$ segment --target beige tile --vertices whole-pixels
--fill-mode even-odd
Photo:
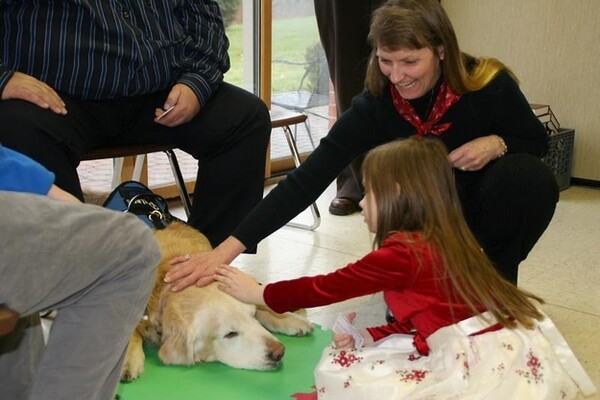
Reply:
[[[562,192],[555,215],[547,230],[536,245],[525,262],[523,262],[520,269],[519,284],[545,298],[547,302],[575,310],[600,316],[600,190],[578,187],[574,187]]]
[[[598,331],[600,328],[600,316],[592,315],[553,305],[548,305],[543,308],[557,327],[592,380],[597,388],[600,389],[600,336]],[[600,399],[600,393],[593,396],[588,397],[585,399]]]

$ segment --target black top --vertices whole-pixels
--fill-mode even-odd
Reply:
[[[340,116],[328,134],[301,166],[292,172],[258,204],[232,234],[248,248],[253,247],[261,240],[285,224],[314,202],[343,169],[357,156],[383,143],[411,136],[415,133],[415,128],[402,118],[394,106],[388,89],[380,99],[366,92],[354,97],[351,108]],[[548,137],[543,126],[534,114],[516,82],[505,71],[497,75],[484,89],[464,95],[448,110],[439,123],[452,122],[451,127],[439,137],[450,151],[476,138],[495,134],[501,136],[507,144],[509,153],[528,153],[541,158],[547,151]],[[460,192],[467,192],[468,185],[476,181],[481,171],[463,172],[457,170],[455,174]],[[414,104],[419,109],[418,98]]]

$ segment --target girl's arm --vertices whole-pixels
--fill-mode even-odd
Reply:
[[[305,276],[294,279],[275,282],[262,287],[253,278],[230,266],[219,266],[216,270],[216,274],[210,277],[221,283],[222,290],[243,301],[267,306],[276,313],[283,313],[289,311],[326,305],[361,296],[389,290],[401,290],[410,281],[418,262],[415,256],[413,246],[409,246],[399,238],[390,237],[380,248],[371,252],[359,260],[325,275]]]

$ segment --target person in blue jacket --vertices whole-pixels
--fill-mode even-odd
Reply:
[[[3,228],[0,232],[1,249],[0,278],[0,305],[21,315],[14,329],[0,338],[0,391],[3,399],[113,399],[119,379],[128,339],[142,315],[154,281],[156,268],[160,258],[160,251],[151,231],[134,215],[111,211],[98,206],[86,205],[54,184],[54,174],[30,158],[0,145],[0,208],[4,210]],[[45,343],[38,313],[57,309],[56,315]]]
[[[4,147],[0,144],[0,190],[42,194],[54,199],[76,202],[80,202],[77,198],[54,184],[55,175],[35,161],[25,155]]]

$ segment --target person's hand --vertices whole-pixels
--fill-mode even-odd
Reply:
[[[452,166],[462,171],[477,171],[486,166],[492,160],[496,158],[503,153],[504,149],[501,144],[496,135],[490,135],[488,136],[480,137],[466,143],[449,153],[448,159]]]
[[[349,334],[345,333],[335,333],[332,337],[333,342],[336,349],[343,349],[352,348],[356,347],[355,340],[353,336]],[[356,312],[351,312],[347,314],[346,313],[346,317],[349,322],[352,323],[356,317]]]
[[[179,256],[169,261],[172,266],[166,274],[164,278],[165,282],[173,284],[171,288],[172,291],[180,291],[191,285],[204,286],[214,281],[214,271],[218,265],[231,263],[241,252],[245,250],[245,246],[238,240],[234,237],[230,236],[213,250],[207,252],[203,252]]]
[[[356,343],[354,338],[351,334],[343,333],[338,334],[333,334],[332,339],[335,349],[347,349],[356,347]],[[374,341],[367,329],[359,329],[358,331],[360,335],[363,339],[363,347],[368,346],[374,343]],[[346,315],[347,320],[352,324],[356,317],[356,312],[351,312]]]
[[[48,197],[56,200],[69,202],[80,203],[80,200],[71,194],[65,191],[54,184],[53,184],[47,194]]]
[[[214,278],[219,284],[219,288],[226,293],[245,303],[260,305],[265,305],[263,298],[263,286],[258,283],[255,278],[248,274],[243,272],[232,266],[223,264],[216,268]]]
[[[45,83],[29,75],[16,71],[8,81],[2,93],[1,99],[6,100],[15,99],[24,100],[34,104],[41,108],[50,110],[58,114],[63,115],[67,114],[66,106],[62,99],[55,90]]]
[[[155,110],[155,122],[162,125],[170,127],[176,127],[192,120],[200,110],[200,104],[197,97],[189,86],[182,84],[175,84],[169,94],[162,109],[157,107]],[[161,117],[162,113],[172,108],[168,113]]]

